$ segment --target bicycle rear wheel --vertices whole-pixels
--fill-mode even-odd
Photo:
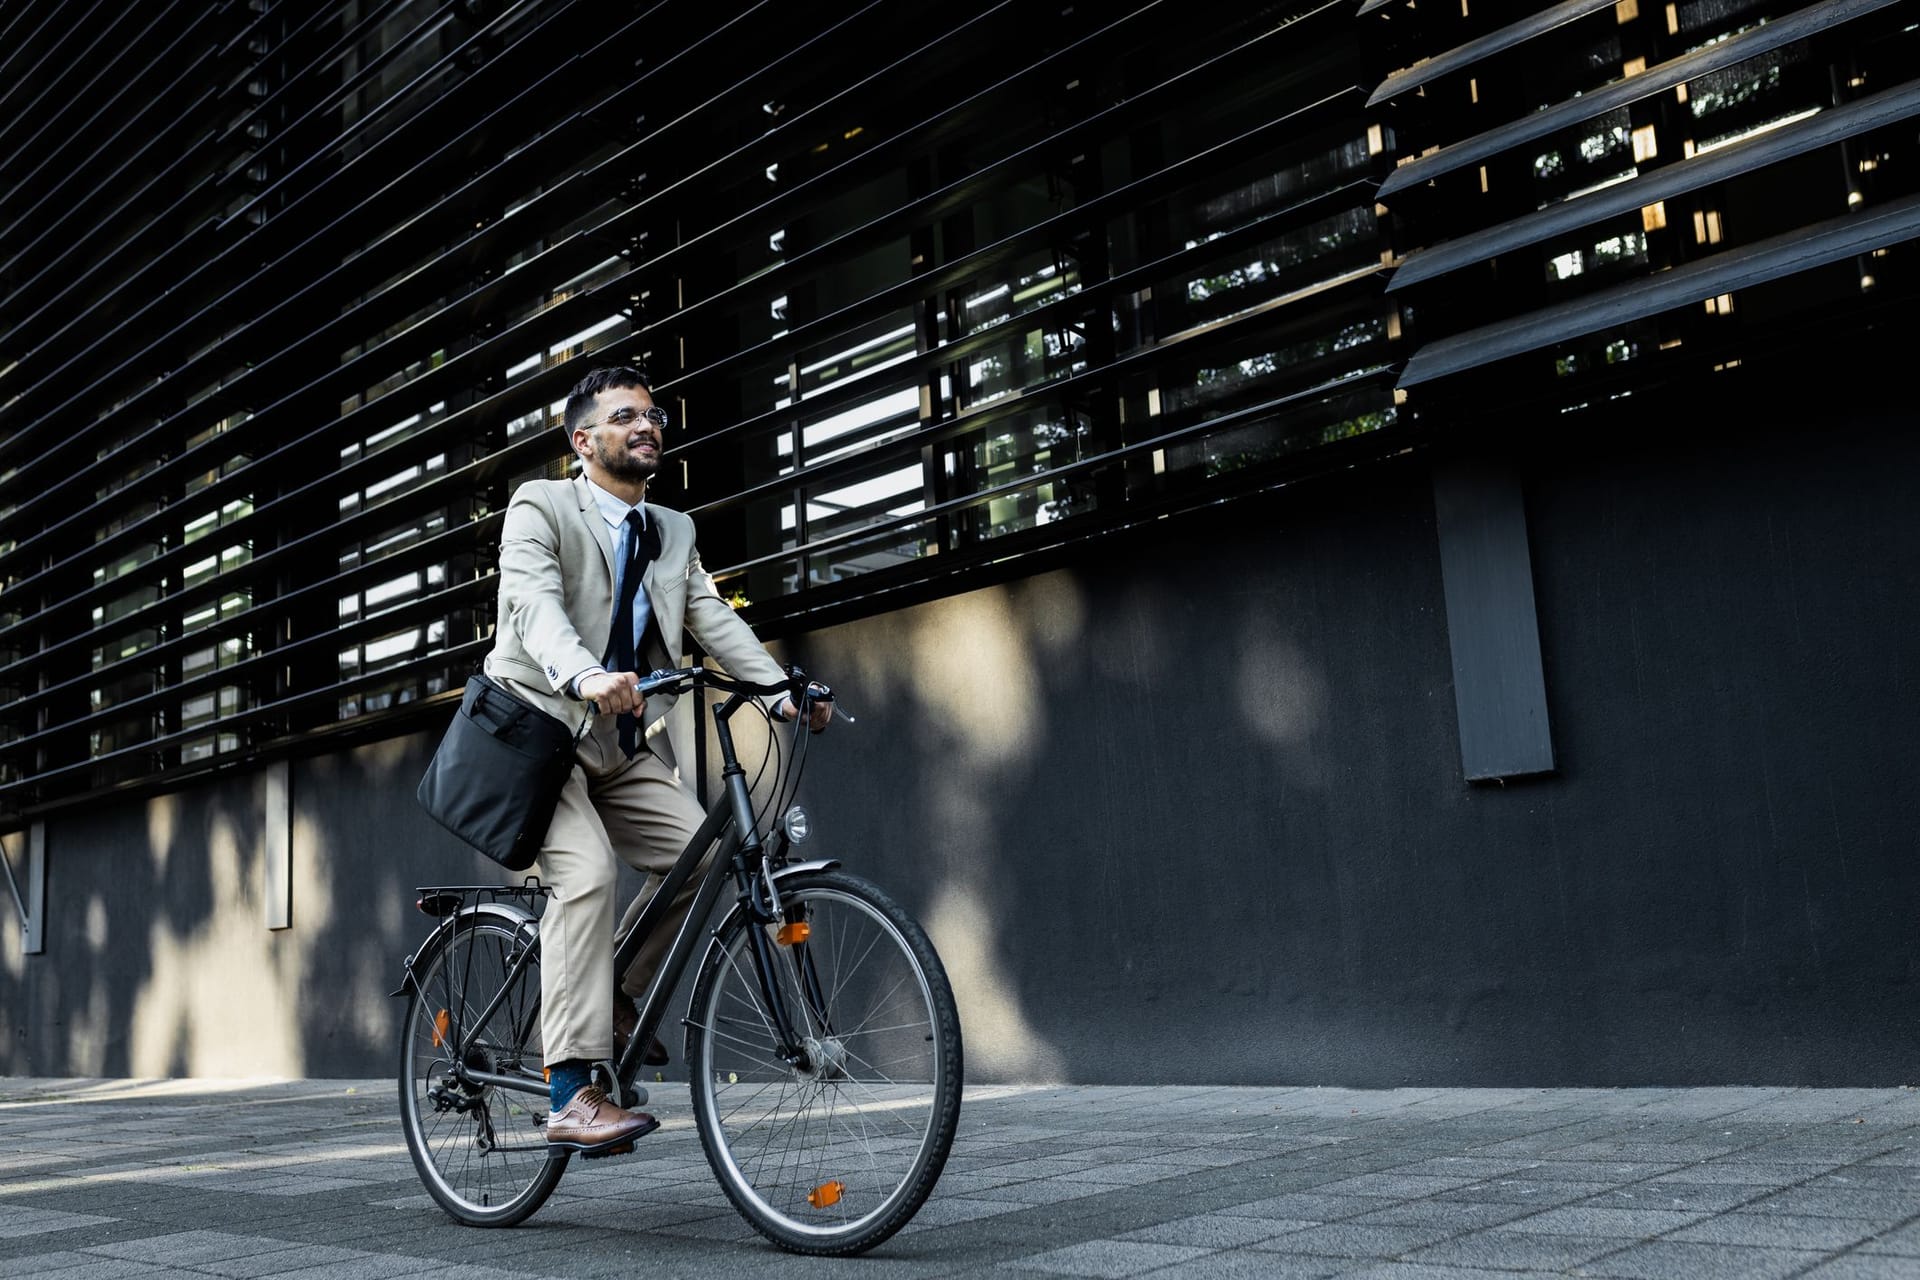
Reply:
[[[779,885],[791,926],[783,943],[767,925],[773,992],[806,1042],[804,1062],[784,1061],[752,953],[753,922],[738,912],[724,924],[696,982],[690,1004],[687,1048],[693,1107],[705,1152],[730,1200],[757,1230],[783,1248],[800,1253],[845,1256],[872,1248],[903,1226],[926,1200],[944,1165],[957,1126],[963,1080],[959,1019],[943,968],[920,926],[878,888],[854,876],[828,871],[791,876]]]
[[[456,1220],[474,1226],[509,1226],[524,1220],[548,1198],[566,1168],[569,1152],[548,1150],[544,1128],[548,1110],[546,1094],[458,1080],[452,1068],[460,1045],[467,1070],[517,1078],[532,1086],[542,1081],[538,939],[534,925],[475,915],[458,920],[443,944],[418,965],[401,1033],[399,1087],[403,1124],[411,1157],[427,1191]],[[534,953],[516,975],[512,970],[517,959],[530,948]]]

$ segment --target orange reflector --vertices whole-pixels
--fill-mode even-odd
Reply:
[[[839,1202],[845,1192],[845,1184],[838,1180],[832,1180],[820,1185],[809,1192],[807,1197],[809,1204],[816,1208],[824,1209]]]
[[[432,1039],[433,1046],[437,1048],[443,1045],[450,1024],[449,1010],[441,1009],[436,1014],[434,1020],[434,1033]]]
[[[810,925],[803,921],[794,921],[781,926],[777,932],[776,939],[779,945],[790,946],[806,941],[810,935]]]

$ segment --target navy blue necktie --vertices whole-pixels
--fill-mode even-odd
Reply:
[[[635,597],[646,569],[658,552],[658,535],[635,508],[627,514],[629,553],[620,578],[619,598],[616,602],[606,666],[613,672],[637,671],[633,622]],[[638,751],[640,724],[632,713],[622,713],[617,720],[620,745],[629,759]]]

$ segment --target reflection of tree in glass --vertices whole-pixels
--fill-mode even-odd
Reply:
[[[1317,335],[1273,352],[1260,354],[1221,367],[1204,367],[1196,370],[1191,388],[1170,388],[1165,394],[1169,408],[1180,408],[1217,398],[1280,371],[1361,347],[1384,337],[1385,323],[1378,317],[1369,317],[1328,334]]]
[[[1082,439],[1087,433],[1086,423],[1077,423],[1071,426],[1062,422],[1046,421],[1038,424],[1034,427],[1033,432],[1037,442],[1048,447],[1056,447],[1071,440]]]
[[[966,318],[965,333],[970,335],[1011,319],[1016,315],[1079,292],[1081,287],[1077,266],[1069,263],[1063,272],[1059,264],[1047,263],[1035,270],[1018,275],[1012,282],[983,288],[965,299],[962,310]],[[997,301],[1001,304],[988,312],[976,314],[976,310],[992,301]]]
[[[1085,344],[1085,337],[1076,330],[1067,330],[1063,332],[1045,332],[1044,337],[1045,355],[1050,358],[1058,358],[1069,353],[1078,352]]]
[[[1690,0],[1678,5],[1676,15],[1680,31],[1692,33],[1706,27],[1718,26],[1751,11],[1762,7],[1760,0]],[[1748,23],[1727,28],[1712,44],[1756,24]]]
[[[1040,504],[1035,523],[1049,523],[1092,512],[1098,506],[1097,499],[1091,486],[1084,483],[1076,483],[1068,485],[1056,484],[1048,487],[1052,496]]]
[[[1003,356],[993,353],[987,353],[970,363],[969,370],[969,383],[972,388],[986,390],[991,394],[993,390],[1003,385],[1007,378],[1007,362]]]
[[[1798,42],[1720,71],[1707,74],[1689,82],[1688,106],[1696,120],[1755,100],[1780,89],[1786,67],[1806,60],[1808,52],[1807,42]]]
[[[1648,260],[1646,236],[1642,233],[1628,232],[1596,243],[1586,250],[1574,249],[1548,259],[1547,274],[1549,280],[1564,280],[1583,274],[1590,266],[1599,269],[1622,265],[1643,266]]]
[[[1581,139],[1579,149],[1583,159],[1591,163],[1626,148],[1629,143],[1630,137],[1627,127],[1616,125]]]
[[[1354,171],[1367,169],[1372,158],[1366,138],[1356,138],[1274,173],[1266,175],[1200,203],[1195,210],[1195,222],[1207,232],[1187,241],[1189,249],[1246,224],[1276,205],[1293,198],[1297,192],[1314,190],[1337,183]]]
[[[1291,268],[1335,253],[1377,236],[1377,220],[1370,208],[1345,211],[1261,246],[1252,262],[1188,281],[1186,293],[1189,302],[1201,302],[1246,285],[1266,282]]]
[[[1592,252],[1597,262],[1607,264],[1627,261],[1642,265],[1647,259],[1645,235],[1641,233],[1631,232],[1595,243]]]
[[[1000,488],[1029,477],[1038,477],[1085,456],[1083,446],[1093,438],[1093,421],[1087,416],[1064,411],[1059,417],[1034,417],[1022,414],[1003,424],[993,434],[975,439],[967,447],[971,455],[973,485],[980,490]],[[974,534],[983,540],[1091,511],[1095,501],[1088,476],[1067,478],[1033,479],[1027,487],[999,494],[977,511]]]
[[[1245,469],[1299,451],[1370,433],[1391,425],[1398,414],[1393,406],[1352,415],[1318,428],[1286,434],[1276,432],[1273,423],[1228,433],[1223,439],[1241,447],[1215,453],[1218,442],[1209,441],[1205,444],[1204,475],[1210,478]],[[1258,430],[1273,433],[1264,441],[1248,441]]]

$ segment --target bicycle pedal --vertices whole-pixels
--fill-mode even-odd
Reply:
[[[630,1154],[636,1150],[635,1142],[629,1141],[613,1147],[582,1153],[582,1158],[590,1160]]]

